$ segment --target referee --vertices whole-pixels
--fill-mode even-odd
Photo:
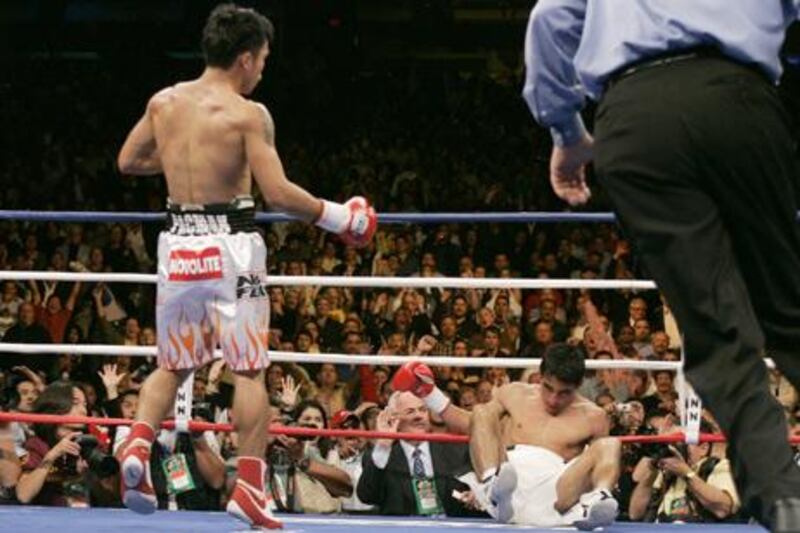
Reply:
[[[788,26],[799,16],[800,0],[540,0],[531,13],[525,42],[526,80],[523,95],[537,121],[551,130],[554,142],[550,170],[554,193],[573,206],[584,203],[591,197],[584,177],[585,165],[593,159],[597,176],[610,197],[625,232],[633,239],[643,262],[672,307],[685,337],[685,373],[730,439],[729,449],[737,484],[749,512],[772,531],[800,531],[800,469],[793,463],[784,415],[768,390],[766,368],[760,358],[766,348],[795,387],[800,388],[800,230],[796,217],[800,171],[786,116],[774,86],[782,73],[778,54]],[[599,102],[595,120],[595,138],[588,134],[578,114],[587,96]]]

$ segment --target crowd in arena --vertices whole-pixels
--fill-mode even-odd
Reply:
[[[382,412],[395,413],[399,432],[445,432],[444,423],[391,391],[392,368],[380,364],[381,355],[440,355],[470,358],[543,356],[557,342],[579,347],[587,359],[626,359],[634,361],[680,361],[682,336],[667,304],[656,291],[381,289],[269,287],[271,315],[269,338],[271,349],[312,354],[374,354],[376,365],[272,364],[265,375],[272,410],[279,423],[318,428],[387,429]],[[360,101],[357,113],[336,112],[315,124],[287,126],[287,139],[281,139],[281,109],[276,111],[279,146],[289,176],[322,195],[345,197],[364,193],[381,211],[544,210],[557,206],[547,191],[542,153],[547,153],[546,133],[533,130],[512,83],[456,76],[359,80]],[[417,277],[625,279],[644,278],[623,235],[612,225],[470,224],[382,225],[370,246],[357,250],[312,226],[296,223],[263,225],[270,274]],[[4,111],[43,126],[33,139],[4,128],[1,134],[20,147],[3,166],[1,198],[4,208],[78,208],[162,211],[165,193],[159,180],[130,179],[114,174],[114,145],[132,110],[112,111],[123,100],[142,103],[135,98],[98,98],[101,107],[90,107],[91,94],[109,88],[91,65],[61,66],[50,74],[64,114],[81,118],[50,122],[49,100],[42,95],[37,110],[23,105],[13,85],[5,88]],[[395,494],[383,475],[412,476],[409,470],[375,468],[373,447],[402,444],[353,438],[294,439],[280,434],[269,445],[270,487],[279,511],[321,513],[444,514],[451,516],[483,516],[470,502],[453,499],[452,490],[461,487],[456,476],[471,468],[466,445],[430,445],[439,504],[422,510]],[[154,285],[3,281],[0,297],[0,339],[4,342],[154,346]],[[8,423],[0,425],[0,502],[72,506],[120,506],[118,486],[107,459],[126,436],[126,427]],[[3,411],[134,419],[141,383],[157,363],[149,357],[1,353],[0,384]],[[663,445],[626,445],[618,493],[623,519],[670,521],[744,520],[722,443],[669,448]],[[35,223],[0,220],[0,269],[87,272],[153,272],[159,224]],[[225,432],[178,433],[162,429],[151,461],[160,509],[222,510],[234,471],[238,436]],[[667,434],[680,428],[676,375],[671,371],[599,370],[588,372],[579,392],[606,410],[615,435]],[[437,385],[466,411],[489,401],[497,388],[514,381],[538,383],[538,369],[434,367]],[[196,420],[229,423],[233,378],[221,360],[195,373],[192,415]],[[800,413],[797,392],[774,371],[771,386],[792,424]],[[343,89],[333,86],[309,99],[308,117]],[[690,470],[711,488],[697,495],[685,479]],[[715,432],[714,420],[707,415],[702,429]]]

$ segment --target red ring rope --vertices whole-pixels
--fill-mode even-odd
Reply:
[[[469,443],[469,437],[465,435],[438,433],[399,433],[346,429],[323,429],[292,427],[280,425],[271,425],[269,431],[273,434],[279,434],[296,437],[300,436],[307,437],[356,437],[372,439],[393,439],[457,443]],[[69,416],[21,413],[0,413],[0,422],[16,422],[50,424],[91,424],[103,426],[129,426],[134,422],[128,419]],[[681,431],[665,435],[628,435],[615,437],[624,443],[676,443],[685,441],[685,436]],[[221,424],[205,422],[189,421],[189,429],[197,431],[219,431],[230,432],[234,430],[232,424]],[[725,442],[725,436],[720,434],[700,434],[700,442]],[[162,422],[162,428],[174,430],[175,424],[174,420]],[[791,444],[800,444],[800,436],[789,439]]]

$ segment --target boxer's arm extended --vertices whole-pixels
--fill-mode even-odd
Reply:
[[[144,114],[135,125],[128,135],[118,155],[118,168],[122,174],[131,175],[154,175],[163,173],[161,162],[152,126],[152,112],[153,100],[151,99]]]
[[[263,105],[254,103],[249,106],[245,127],[245,145],[247,160],[257,183],[266,201],[275,208],[308,222],[313,222],[322,214],[323,202],[287,179],[283,166],[275,146],[275,130],[272,118],[268,111]]]
[[[439,415],[443,420],[448,431],[455,433],[467,435],[470,434],[470,426],[472,417],[470,412],[464,409],[450,403]]]

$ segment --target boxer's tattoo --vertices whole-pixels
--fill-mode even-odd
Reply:
[[[264,120],[263,129],[265,141],[271,146],[275,146],[275,129],[274,122],[271,115],[266,107],[260,104],[259,107],[262,111],[264,116]]]

